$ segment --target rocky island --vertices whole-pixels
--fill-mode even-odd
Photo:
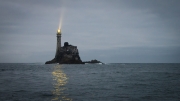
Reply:
[[[51,60],[44,63],[47,64],[52,64],[56,63],[63,64],[84,64],[89,63],[98,64],[96,63],[100,64],[104,64],[103,63],[95,59],[96,60],[94,60],[83,62],[82,61],[79,55],[79,53],[77,47],[78,46],[69,45],[69,43],[67,42],[65,42],[63,47],[61,47],[61,32],[60,27],[57,31],[57,44],[55,57]]]
[[[48,61],[44,64],[60,63],[58,64],[83,64],[83,62],[81,61],[77,47],[78,46],[73,46],[68,44],[68,42],[65,42],[63,47],[61,47],[61,50],[59,50],[55,57],[55,58],[50,61]]]
[[[103,63],[102,62],[95,59],[90,61],[85,61],[82,63],[87,64],[105,64]]]

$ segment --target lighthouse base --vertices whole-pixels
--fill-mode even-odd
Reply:
[[[68,45],[67,42],[66,42],[62,48],[61,46],[61,48],[56,55],[54,59],[51,60],[46,62],[45,64],[52,64],[56,63],[63,64],[84,64],[80,58],[79,53],[77,47],[77,46]]]

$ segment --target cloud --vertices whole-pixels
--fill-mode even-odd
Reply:
[[[175,29],[178,34],[179,34],[180,30],[179,31],[180,22],[179,24],[180,12],[180,7],[179,5],[180,1],[178,0],[171,0],[173,1],[165,0],[150,0],[152,1],[146,0],[140,0],[136,1],[130,0],[125,1],[133,8],[141,9],[145,9],[149,10],[153,13],[160,17],[161,20],[159,20],[163,22],[160,22],[166,24],[168,28],[172,28],[174,31]]]
[[[115,0],[111,1],[105,0],[101,1],[90,0],[92,1],[76,0],[55,0],[51,1],[47,0],[39,1],[41,0],[9,0],[7,1],[3,0],[0,5],[0,55],[1,57],[0,62],[43,62],[50,59],[54,56],[56,44],[56,32],[59,22],[59,18],[63,13],[62,36],[62,42],[68,42],[73,45],[77,45],[83,59],[88,59],[93,56],[102,61],[105,57],[110,57],[103,61],[118,62],[123,56],[124,62],[159,62],[177,62],[176,58],[169,58],[169,57],[179,56],[179,51],[180,36],[179,32],[180,22],[179,11],[180,7],[178,6],[179,2],[178,0],[168,1],[170,0],[135,0]],[[157,50],[159,54],[162,50],[164,53],[164,49],[167,50],[169,55],[161,54],[158,59],[150,58],[147,59],[150,55],[155,56]],[[141,59],[137,61],[136,56],[142,52],[141,50],[149,50],[154,51],[147,54],[140,55]],[[117,50],[120,54],[115,54]],[[162,59],[167,58],[167,61]],[[129,59],[129,57],[135,57],[133,58]],[[127,55],[131,53],[131,56]]]
[[[180,47],[175,47],[177,48],[171,47],[172,48],[166,47],[123,47],[119,48],[106,50],[102,50],[88,51],[80,51],[82,56],[81,58],[84,60],[97,59],[102,61],[106,63],[179,63],[180,55],[179,50],[180,52]],[[94,54],[95,53],[97,54]]]

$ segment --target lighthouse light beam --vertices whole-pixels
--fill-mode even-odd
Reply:
[[[59,27],[58,29],[61,29],[62,25],[64,12],[64,8],[62,8],[60,14]]]

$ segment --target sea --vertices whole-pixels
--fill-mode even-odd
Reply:
[[[42,63],[0,63],[0,101],[180,101],[180,64],[172,63],[117,63],[101,64],[84,64],[78,65],[62,64],[64,65],[56,64],[50,64],[46,65]]]

